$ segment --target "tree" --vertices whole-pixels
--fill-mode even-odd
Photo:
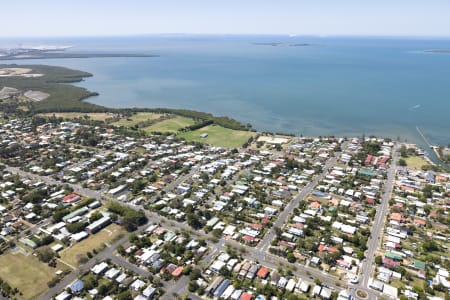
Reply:
[[[189,276],[189,277],[191,281],[193,280],[197,280],[199,277],[200,279],[201,273],[200,269],[196,268],[194,268],[191,272]]]
[[[232,275],[231,270],[230,270],[226,267],[222,267],[224,268],[221,268],[220,272],[219,272],[221,276],[226,277],[230,277]]]
[[[289,263],[293,263],[297,260],[296,259],[293,253],[291,252],[287,253],[287,256],[286,256]]]
[[[103,283],[103,284],[100,285],[97,289],[97,290],[99,294],[99,295],[104,296],[106,295],[109,289],[107,285]]]
[[[47,247],[42,247],[42,248],[36,251],[38,259],[43,262],[47,263],[53,258],[55,254],[54,252],[50,247],[46,246]]]
[[[401,158],[398,160],[399,167],[400,166],[407,166],[407,163],[405,159]]]
[[[401,157],[406,158],[408,155],[407,149],[405,145],[404,144],[400,147],[399,151],[401,155]]]
[[[60,280],[60,278],[59,277],[56,277],[52,278],[48,283],[47,281],[47,286],[50,288],[54,287]]]
[[[382,257],[380,256],[376,256],[375,258],[375,262],[377,265],[381,265],[382,263]]]
[[[124,255],[126,254],[125,250],[123,246],[124,245],[118,245],[118,247],[116,249],[119,254],[123,256]]]
[[[365,256],[364,251],[365,250],[357,249],[356,253],[359,260],[363,260]]]
[[[188,290],[191,292],[195,292],[199,287],[199,286],[196,281],[190,281],[188,286]]]
[[[219,229],[215,229],[212,231],[212,235],[216,238],[220,238],[222,234],[222,231]]]
[[[430,240],[422,243],[422,248],[425,253],[428,252],[438,251],[439,250],[439,246],[434,240]]]
[[[129,232],[136,230],[140,226],[145,224],[148,220],[145,214],[142,210],[137,211],[135,210],[120,204],[116,202],[109,202],[107,206],[109,211],[122,216],[121,221],[122,226]]]
[[[78,254],[77,256],[77,260],[79,264],[86,264],[84,263],[88,262],[89,259],[87,255],[85,254]]]
[[[426,184],[422,190],[423,196],[426,198],[431,198],[432,196],[432,191],[433,193],[432,186],[427,184]]]
[[[94,212],[90,215],[89,222],[92,223],[102,218],[103,216],[102,212],[96,211]]]
[[[109,216],[112,222],[116,222],[118,219],[118,215],[114,213],[111,213],[110,216]]]
[[[98,281],[95,275],[91,274],[88,274],[83,280],[85,289],[88,290],[95,288],[98,284]]]
[[[193,213],[189,213],[186,215],[187,221],[187,223],[194,229],[198,229],[202,228],[203,225],[201,221],[200,220],[199,216]]]
[[[57,209],[53,215],[53,219],[54,223],[57,223],[61,221],[63,217],[69,213],[70,211],[67,209]]]
[[[45,236],[41,239],[41,245],[47,245],[51,244],[54,240],[53,236],[49,235]]]
[[[281,235],[282,233],[282,232],[281,228],[280,228],[276,226],[274,227],[273,228],[278,239]]]
[[[336,300],[338,297],[339,296],[337,291],[333,291],[331,295],[331,298],[334,300]]]
[[[122,292],[118,295],[117,299],[120,300],[132,300],[133,298],[130,291],[128,290],[126,290]]]
[[[67,225],[66,227],[69,232],[73,234],[76,233],[83,231],[84,229],[87,225],[87,223],[81,222],[75,222],[77,223],[72,223]]]

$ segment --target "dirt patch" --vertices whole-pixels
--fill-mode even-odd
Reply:
[[[40,101],[44,100],[50,96],[48,93],[46,93],[39,91],[35,91],[29,90],[24,93],[24,96],[32,100],[36,101]]]
[[[0,91],[0,100],[5,99],[7,99],[11,97],[12,96],[17,95],[21,92],[19,90],[11,87],[3,87]]]
[[[26,68],[1,68],[0,71],[0,77],[11,77],[15,76],[24,77],[39,77],[43,76],[43,74],[33,73],[29,73],[33,70],[32,69]]]

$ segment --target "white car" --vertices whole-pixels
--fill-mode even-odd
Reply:
[[[359,281],[357,276],[353,276],[349,275],[348,278],[348,282],[352,284],[357,284],[358,282]]]

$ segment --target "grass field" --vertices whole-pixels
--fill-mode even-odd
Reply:
[[[409,168],[420,169],[421,169],[422,166],[429,164],[425,159],[419,156],[412,156],[405,158],[406,163]]]
[[[17,299],[36,299],[38,295],[45,291],[48,288],[46,283],[56,276],[55,272],[59,269],[57,268],[51,268],[46,264],[42,263],[35,257],[31,255],[27,256],[19,253],[15,254],[8,253],[0,255],[0,277],[14,287],[18,288],[23,295],[17,295]]]
[[[133,126],[141,122],[142,122],[150,120],[155,120],[161,117],[163,115],[154,113],[146,112],[140,112],[135,114],[128,118],[123,118],[120,120],[111,124],[118,126],[124,126],[128,127]]]
[[[234,130],[215,125],[210,125],[197,130],[193,131],[186,132],[179,135],[177,137],[183,138],[189,141],[195,141],[209,144],[210,145],[230,148],[234,148],[242,146],[251,137],[256,135],[256,133],[246,131],[242,131]],[[207,133],[208,137],[204,138],[200,138],[200,134]]]
[[[71,119],[83,117],[87,116],[89,119],[99,121],[104,121],[107,119],[112,117],[113,115],[109,113],[87,113],[67,112],[62,112],[60,113],[56,112],[54,113],[47,113],[37,114],[40,116],[50,117],[54,116],[58,118]]]
[[[84,255],[88,252],[92,252],[92,250],[100,248],[105,243],[111,243],[115,239],[125,232],[121,227],[115,224],[111,224],[99,232],[76,244],[71,247],[60,252],[61,259],[72,266],[78,266],[78,255]]]
[[[176,132],[180,129],[195,124],[194,120],[190,118],[179,116],[165,120],[144,128],[142,129],[149,133],[154,132]]]

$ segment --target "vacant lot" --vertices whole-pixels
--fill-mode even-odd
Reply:
[[[24,77],[32,71],[32,69],[28,68],[1,68],[0,71],[0,76],[3,77],[20,76],[24,76]],[[43,75],[41,74],[35,74],[41,76]]]
[[[178,117],[171,118],[157,123],[151,126],[150,126],[143,128],[146,132],[172,132],[174,133],[183,128],[195,124],[195,122],[193,119],[185,117],[177,116]]]
[[[429,164],[425,159],[419,156],[412,156],[405,158],[406,163],[409,168],[420,169],[421,169],[422,166]]]
[[[92,120],[101,121],[103,121],[113,116],[113,114],[109,113],[84,113],[72,112],[58,113],[54,112],[56,113],[49,113],[37,114],[40,116],[50,117],[54,116],[58,118],[69,119],[73,119],[82,117],[83,118],[87,117],[88,118]]]
[[[29,90],[24,93],[24,96],[32,100],[36,101],[40,101],[44,100],[50,96],[48,93],[46,93],[39,91],[38,91]]]
[[[0,255],[0,277],[14,287],[18,288],[23,295],[21,296],[17,295],[18,299],[36,299],[38,295],[45,291],[48,288],[46,283],[56,276],[55,273],[58,268],[51,268],[46,264],[42,263],[35,257],[31,255],[27,256],[19,253],[15,254],[8,253]]]
[[[86,255],[87,252],[91,252],[95,249],[102,247],[104,243],[110,243],[121,235],[125,232],[121,227],[115,224],[111,224],[97,233],[93,235],[91,235],[86,239],[76,244],[71,247],[60,252],[61,259],[72,266],[76,266],[79,265],[79,255]]]
[[[139,112],[127,118],[123,118],[120,120],[116,122],[112,123],[113,125],[130,127],[142,122],[150,120],[154,120],[158,119],[163,115],[149,112]]]
[[[234,148],[242,146],[251,137],[256,135],[255,133],[246,131],[242,131],[234,130],[215,125],[210,125],[197,130],[183,133],[177,136],[183,138],[189,141],[195,141],[209,144],[210,145],[230,148]],[[209,134],[206,138],[202,138],[199,136],[205,133]]]

